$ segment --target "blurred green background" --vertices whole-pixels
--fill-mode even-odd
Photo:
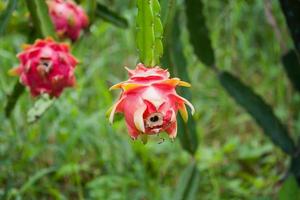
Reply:
[[[124,66],[133,68],[138,61],[135,40],[135,17],[137,12],[134,1],[126,0],[103,0],[102,3],[126,17],[129,22],[129,29],[121,29],[100,19],[96,20],[80,40],[73,44],[72,52],[81,62],[76,70],[77,84],[76,88],[66,90],[50,109],[37,123],[30,125],[26,123],[26,114],[33,104],[33,99],[27,91],[20,99],[10,119],[5,118],[3,110],[6,99],[17,78],[8,76],[7,71],[19,64],[15,54],[21,51],[21,44],[28,42],[26,33],[31,27],[19,25],[28,21],[28,13],[24,2],[20,2],[9,23],[9,33],[0,38],[0,118],[0,199],[85,199],[132,200],[173,199],[181,173],[191,159],[190,155],[183,150],[178,139],[173,142],[167,140],[160,144],[160,137],[151,137],[150,141],[144,146],[141,141],[132,141],[129,137],[123,120],[119,120],[111,126],[105,116],[106,111],[113,103],[119,93],[107,91],[110,86],[128,78]],[[196,109],[195,119],[197,123],[199,146],[195,156],[200,175],[200,180],[195,199],[276,199],[280,184],[288,167],[288,158],[263,135],[261,130],[244,110],[236,105],[219,84],[214,73],[199,62],[196,58],[189,43],[185,17],[181,16],[179,25],[183,33],[182,40],[192,85],[193,103]],[[299,112],[300,98],[299,94],[294,93],[281,65],[280,60],[283,51],[265,15],[265,6],[263,0],[240,0],[230,1],[204,0],[206,18],[216,55],[217,65],[220,69],[230,70],[248,84],[270,104],[279,118],[288,124],[290,131],[300,133]],[[272,11],[278,23],[282,39],[288,47],[292,45],[278,1],[272,1]],[[0,0],[0,11],[5,8],[5,1]]]

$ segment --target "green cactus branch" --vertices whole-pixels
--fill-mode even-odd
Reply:
[[[165,66],[169,67],[170,71],[176,76],[180,76],[181,79],[185,81],[190,82],[190,80],[187,68],[187,62],[183,52],[183,47],[180,41],[181,31],[179,26],[176,25],[179,23],[179,12],[176,12],[176,6],[170,11],[170,20],[168,20],[169,25],[167,30],[165,44],[165,53],[163,57],[163,62]],[[182,147],[188,152],[192,155],[194,155],[198,147],[198,140],[195,120],[189,112],[189,119],[186,123],[179,114],[177,118],[178,122],[178,134]],[[192,95],[190,91],[184,88],[180,88],[178,92],[188,99],[191,99]]]
[[[163,52],[162,38],[163,32],[163,27],[160,18],[160,5],[158,0],[138,0],[137,3],[138,10],[138,14],[136,19],[137,39],[136,41],[139,54],[140,60],[143,63],[147,66],[151,67],[159,64],[160,58],[162,56]]]
[[[11,0],[9,1],[8,1],[6,9],[0,16],[0,37],[4,32],[10,18],[11,17],[14,10],[16,9],[18,1],[16,0]]]
[[[6,117],[10,117],[11,113],[14,108],[17,101],[23,92],[24,92],[25,88],[18,80],[14,86],[13,90],[9,97],[7,101],[7,103],[5,107],[5,115]]]
[[[50,17],[48,13],[48,9],[47,5],[45,1],[35,0],[26,0],[26,2],[28,9],[30,12],[34,25],[35,30],[39,35],[39,37],[46,37],[50,36],[54,38],[56,38],[56,33],[55,35],[54,27],[51,21]]]
[[[100,18],[104,20],[105,21],[109,22],[121,28],[128,28],[129,25],[127,19],[120,15],[116,12],[113,11],[106,6],[97,2],[96,3],[96,11],[95,15]],[[92,0],[90,3],[91,4]]]
[[[270,138],[272,142],[291,157],[290,171],[295,177],[300,185],[300,156],[299,143],[297,147],[293,140],[286,125],[281,122],[273,112],[272,107],[265,102],[263,98],[255,93],[253,89],[245,84],[237,77],[228,72],[215,70],[216,73],[221,84],[230,96],[241,106],[246,110],[262,129],[265,135]],[[203,4],[202,0],[186,0],[185,2],[187,22],[187,27],[190,33],[190,42],[198,59],[208,66],[211,66],[214,70],[215,61],[214,50],[212,47],[211,41],[204,14],[201,12],[203,8]],[[300,22],[299,17],[300,2],[289,0],[280,0],[281,6],[287,22],[293,40],[295,45],[295,49],[299,52],[299,40],[299,26]],[[300,74],[298,67],[299,67],[299,62],[297,52],[292,50],[288,52],[288,54],[284,55],[282,61],[285,69],[295,88],[299,90],[298,74]]]

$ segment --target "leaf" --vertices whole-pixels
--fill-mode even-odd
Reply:
[[[209,36],[209,31],[206,25],[205,17],[203,13],[203,5],[202,0],[186,0],[185,2],[186,10],[187,22],[187,26],[189,33],[190,41],[194,49],[195,54],[197,55],[198,59],[208,66],[214,66],[215,62],[214,50],[213,50],[210,37]]]
[[[199,198],[196,194],[197,191],[199,186],[200,180],[200,174],[196,166],[196,162],[194,161],[191,162],[184,170],[180,176],[179,180],[176,187],[174,195],[172,199],[177,200],[192,200],[199,199]]]
[[[27,122],[29,123],[33,123],[37,121],[52,105],[54,103],[55,99],[51,99],[48,94],[44,94],[40,96],[38,100],[36,100],[33,107],[28,111],[27,116]]]
[[[139,53],[140,61],[146,65],[150,67],[159,64],[160,57],[162,56],[163,52],[162,38],[163,32],[163,27],[160,18],[160,12],[161,8],[158,0],[137,0],[138,14],[136,19],[137,23],[136,22],[137,30],[137,45]]]
[[[221,72],[219,75],[219,79],[222,85],[230,95],[234,98],[236,102],[240,105],[254,118],[258,124],[264,131],[265,135],[271,139],[275,145],[279,146],[282,150],[288,154],[292,155],[295,150],[295,145],[293,141],[290,137],[288,133],[287,127],[283,125],[280,121],[274,114],[270,106],[264,102],[262,98],[253,92],[251,88],[247,86],[243,83],[236,77],[227,72]]]
[[[18,80],[14,86],[13,90],[11,94],[8,98],[7,102],[5,106],[5,115],[6,117],[10,117],[12,110],[13,110],[18,99],[21,95],[24,92],[25,88]]]
[[[36,0],[26,0],[26,3],[31,15],[34,25],[36,31],[39,35],[41,37],[45,37],[50,36],[54,38],[55,38],[56,35],[55,34],[54,27],[51,21],[48,11],[48,7],[46,3],[46,1]]]
[[[292,37],[293,39],[296,50],[300,53],[300,1],[298,0],[280,0],[281,7],[285,16],[286,21]]]
[[[300,200],[300,190],[298,186],[297,182],[294,176],[290,175],[286,180],[282,186],[279,191],[279,200]]]
[[[17,0],[9,0],[7,4],[6,10],[0,15],[0,36],[4,33],[5,29],[12,14],[15,9],[16,9],[17,5]]]
[[[282,62],[285,70],[294,88],[300,92],[300,78],[299,80],[300,74],[300,62],[296,52],[294,51],[296,50],[290,50],[289,52],[282,57]]]
[[[117,13],[112,11],[104,5],[97,3],[96,16],[121,28],[128,28],[128,23],[127,19],[121,16]]]

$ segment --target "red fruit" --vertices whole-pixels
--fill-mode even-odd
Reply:
[[[149,135],[153,134],[157,134],[163,131],[167,132],[170,138],[175,138],[177,133],[177,123],[176,119],[177,111],[179,110],[184,120],[187,121],[188,116],[185,104],[187,104],[191,109],[193,114],[194,109],[191,103],[177,94],[175,90],[176,86],[183,86],[188,87],[191,85],[176,78],[169,79],[169,72],[157,66],[152,68],[147,68],[142,64],[138,64],[135,70],[131,70],[127,69],[129,73],[129,79],[113,86],[111,89],[121,88],[122,92],[120,97],[116,104],[111,108],[110,121],[112,124],[115,112],[119,112],[124,114],[128,130],[131,137],[135,139],[141,134],[145,134]]]
[[[69,45],[61,43],[57,43],[50,38],[42,40],[38,40],[32,45],[24,45],[24,51],[18,54],[17,58],[18,57],[20,61],[19,67],[13,69],[9,72],[13,75],[19,75],[21,83],[29,88],[32,96],[37,96],[43,93],[48,93],[52,97],[58,97],[61,93],[65,87],[70,87],[74,86],[75,82],[74,70],[76,65],[78,62],[75,57],[72,56],[69,51]]]
[[[69,38],[74,41],[77,40],[80,35],[80,31],[88,26],[88,18],[83,9],[71,0],[47,0],[48,8],[49,6],[49,11],[53,24],[55,25],[56,31],[60,37],[65,37]]]

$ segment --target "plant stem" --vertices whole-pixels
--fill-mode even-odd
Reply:
[[[12,92],[9,96],[7,103],[5,107],[5,115],[6,117],[10,117],[10,115],[15,106],[16,103],[18,99],[21,95],[24,92],[25,88],[18,80],[15,85]]]

